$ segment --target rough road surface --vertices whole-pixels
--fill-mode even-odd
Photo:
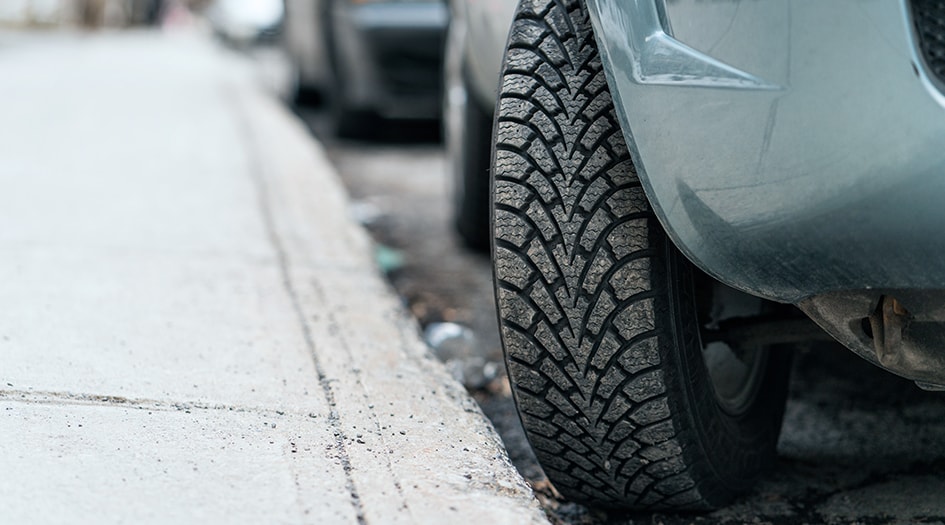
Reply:
[[[544,517],[530,490],[511,465],[500,440],[475,403],[430,355],[418,336],[417,327],[377,271],[367,235],[347,219],[347,198],[326,158],[301,125],[259,87],[249,66],[198,35],[129,34],[0,39],[0,352],[0,521],[8,523],[543,523]]]

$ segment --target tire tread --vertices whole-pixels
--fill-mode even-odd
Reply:
[[[663,281],[663,252],[651,244],[659,227],[636,176],[616,115],[585,8],[576,0],[523,0],[512,28],[497,111],[494,171],[494,256],[500,323],[514,395],[529,439],[548,476],[564,495],[588,503],[609,507],[705,508],[698,475],[686,463],[678,424],[674,422],[659,348],[672,337],[654,321],[668,291]],[[634,286],[629,294],[623,288],[628,281]]]

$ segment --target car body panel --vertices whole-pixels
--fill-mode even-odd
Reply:
[[[918,56],[906,1],[874,0],[791,1],[769,0],[707,2],[695,0],[587,0],[613,96],[644,187],[662,224],[679,248],[703,270],[735,288],[773,300],[795,303],[811,296],[841,290],[878,288],[945,289],[945,236],[938,234],[945,221],[945,115],[941,94],[932,85]]]
[[[474,97],[479,104],[491,112],[497,98],[498,84],[508,34],[517,4],[517,0],[454,0],[454,11],[461,14],[459,19],[465,30],[464,47],[464,62],[472,85]]]

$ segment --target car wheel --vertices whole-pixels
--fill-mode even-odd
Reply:
[[[525,431],[548,477],[563,495],[579,502],[609,508],[696,510],[717,507],[751,486],[762,471],[773,463],[786,395],[790,353],[773,348],[738,348],[703,337],[707,329],[724,318],[762,313],[767,307],[762,301],[719,284],[692,266],[673,246],[651,210],[633,166],[608,88],[586,9],[580,0],[521,0],[509,40],[498,105],[493,164],[494,269],[501,334],[513,393]]]
[[[330,85],[329,108],[330,119],[336,136],[344,138],[363,138],[371,128],[374,117],[369,111],[353,107],[346,97],[344,79],[346,74],[343,65],[339,63],[335,68]]]
[[[444,131],[448,162],[451,173],[454,209],[454,220],[458,233],[468,247],[478,251],[488,251],[492,232],[489,223],[490,189],[489,166],[491,158],[493,117],[491,109],[487,110],[476,100],[472,92],[464,63],[457,66],[446,65],[446,85]]]
[[[330,77],[328,83],[328,94],[329,114],[332,127],[336,136],[344,138],[363,138],[371,128],[375,116],[369,111],[353,104],[348,95],[348,82],[349,74],[343,57],[339,47],[338,37],[334,26],[336,9],[342,9],[335,0],[325,0],[322,5],[322,32],[329,65]]]

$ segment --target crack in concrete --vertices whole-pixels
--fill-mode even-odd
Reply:
[[[355,368],[352,371],[358,386],[359,386],[370,416],[371,421],[374,425],[374,431],[384,444],[385,449],[391,449],[390,444],[384,436],[381,425],[377,416],[377,412],[373,409],[373,405],[369,403],[369,398],[367,390],[361,379],[362,375],[359,369]],[[405,510],[409,510],[406,497],[402,485],[394,472],[393,466],[389,455],[384,453],[385,465],[393,482],[395,489],[401,500],[401,508]],[[353,357],[350,345],[342,330],[335,333],[335,337],[348,356],[350,361],[353,362]],[[328,301],[327,296],[319,283],[313,279],[311,283],[312,289],[321,301]],[[328,311],[328,323],[331,325],[337,325],[337,321],[333,312]]]
[[[307,349],[316,370],[318,380],[329,408],[328,420],[336,440],[334,446],[338,453],[338,459],[341,463],[352,505],[359,525],[367,524],[360,495],[354,482],[350,457],[345,443],[346,437],[339,418],[334,408],[336,404],[335,395],[323,366],[317,355],[313,336],[302,309],[299,294],[292,282],[286,250],[277,232],[272,208],[269,201],[269,192],[264,175],[264,168],[259,157],[258,144],[254,132],[242,105],[237,102],[238,95],[231,89],[226,91],[227,99],[233,107],[246,148],[245,152],[249,167],[249,173],[256,190],[258,208],[263,220],[268,240],[276,256],[283,286],[290,301]]]
[[[318,414],[273,409],[269,408],[233,405],[195,401],[164,401],[142,398],[129,398],[121,396],[58,391],[14,390],[0,390],[0,401],[40,405],[75,405],[124,408],[159,411],[177,411],[204,410],[258,414],[263,416],[276,417],[290,416],[299,417],[317,418]]]

